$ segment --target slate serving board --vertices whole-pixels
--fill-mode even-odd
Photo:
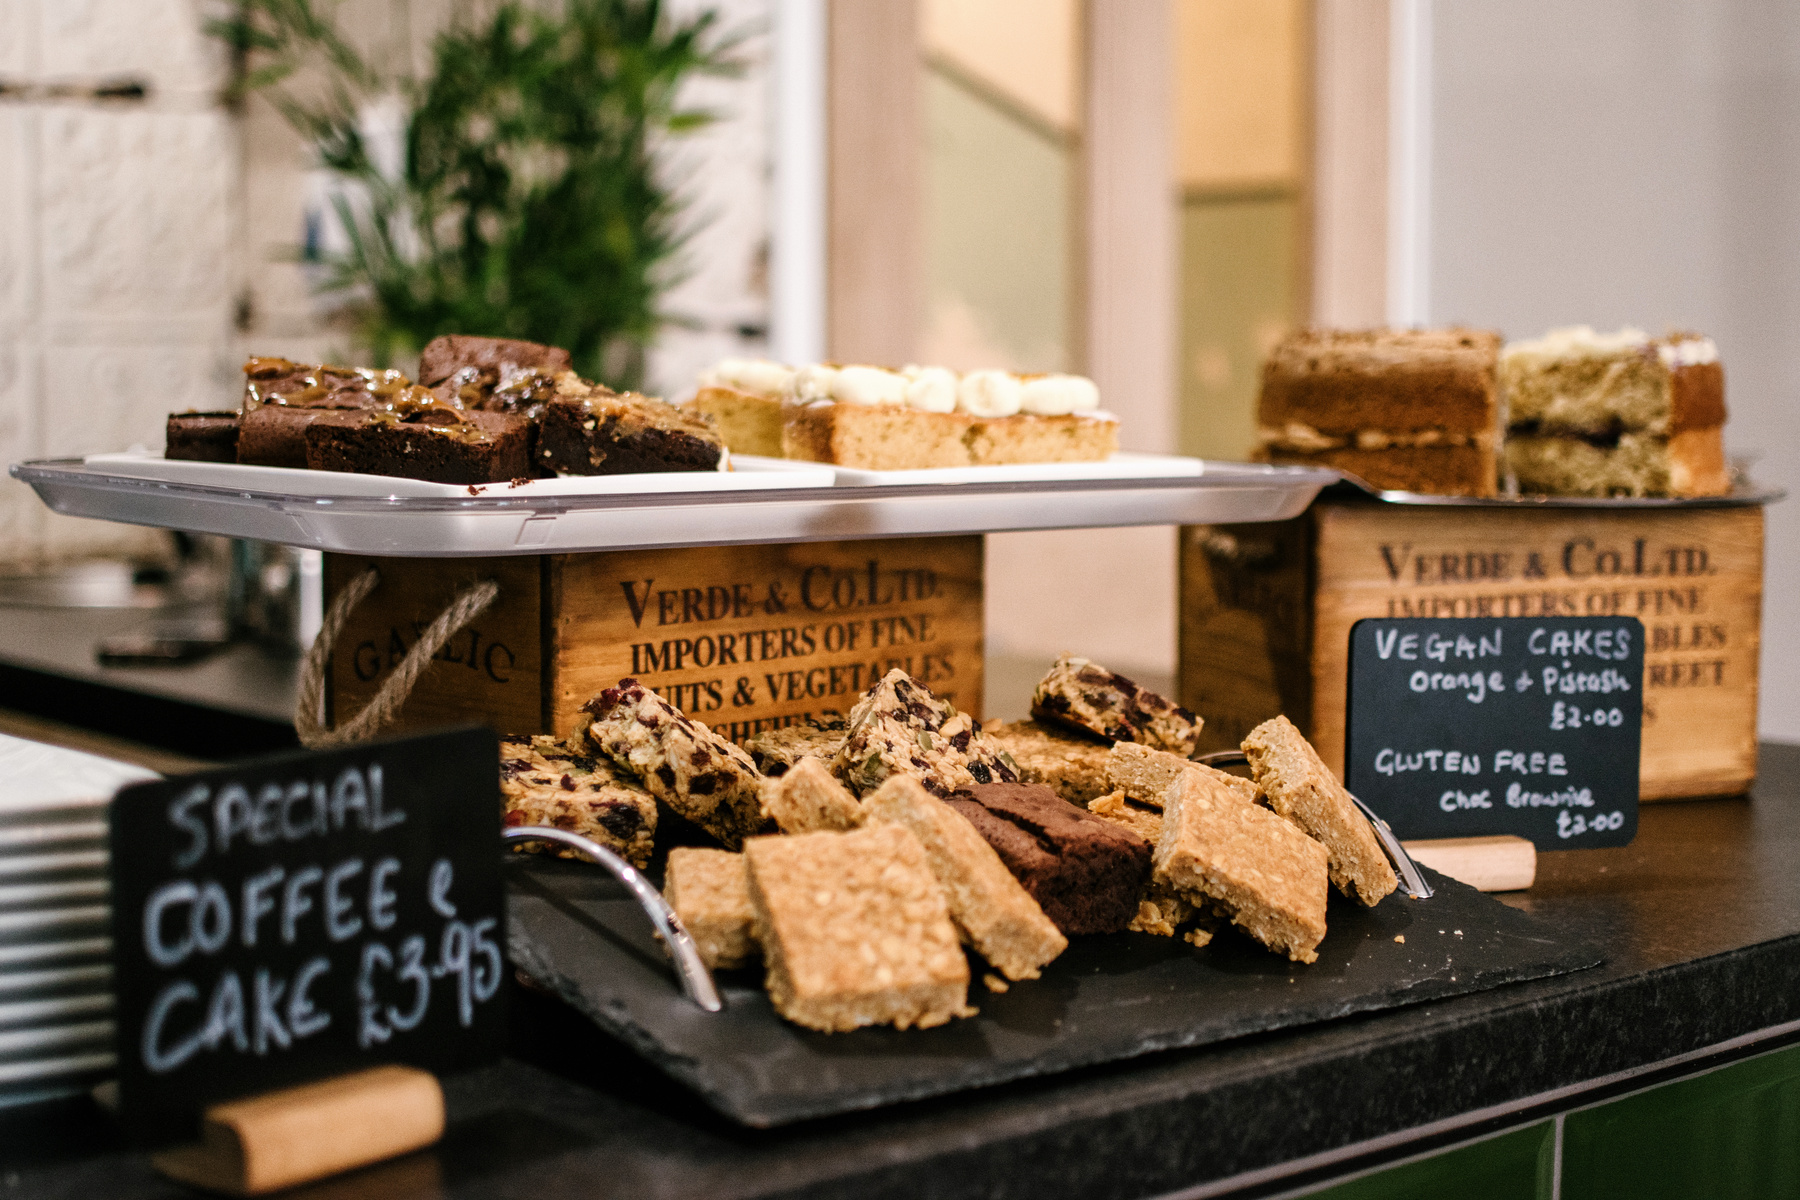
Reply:
[[[1604,960],[1601,952],[1464,885],[1426,870],[1437,895],[1417,902],[1395,893],[1370,910],[1333,895],[1317,963],[1296,965],[1229,931],[1202,950],[1174,938],[1127,934],[1078,938],[1038,979],[992,995],[976,978],[968,997],[980,1015],[930,1030],[871,1029],[828,1035],[794,1026],[777,1017],[760,985],[760,969],[718,973],[727,1010],[711,1016],[681,997],[675,977],[640,908],[599,868],[563,860],[514,858],[509,870],[510,951],[513,963],[729,1117],[752,1127],[769,1127],[983,1086],[1451,996],[1592,967]]]

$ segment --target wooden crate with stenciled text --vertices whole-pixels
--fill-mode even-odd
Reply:
[[[1460,507],[1326,500],[1291,521],[1263,525],[1187,527],[1181,538],[1180,699],[1206,720],[1203,748],[1229,748],[1260,721],[1284,712],[1312,739],[1328,765],[1341,774],[1350,626],[1364,617],[1499,617],[1623,615],[1641,619],[1646,639],[1640,793],[1647,800],[1743,793],[1755,778],[1764,540],[1762,507]]]
[[[334,724],[361,710],[425,628],[464,586],[481,579],[495,579],[500,589],[494,604],[444,646],[402,709],[395,730],[477,720],[508,733],[569,732],[583,703],[624,677],[635,677],[696,718],[738,741],[778,726],[845,713],[879,675],[896,665],[978,718],[983,684],[983,539],[979,536],[651,550],[459,560],[327,556],[325,585],[328,600],[371,564],[380,572],[380,583],[353,612],[333,651],[327,709]]]

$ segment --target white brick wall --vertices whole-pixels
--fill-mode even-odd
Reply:
[[[195,0],[8,0],[0,6],[0,74],[13,81],[92,83],[129,76],[149,83],[150,100],[141,104],[30,100],[0,104],[0,455],[7,462],[159,443],[164,414],[183,407],[221,407],[234,399],[231,315],[237,179],[236,137],[228,117],[211,102],[222,79],[222,59],[202,35]],[[21,484],[0,482],[0,557],[17,562],[154,545],[156,536],[127,526],[54,517]]]
[[[0,79],[41,83],[142,79],[151,87],[145,104],[0,100],[0,463],[157,444],[168,411],[235,406],[241,358],[251,352],[341,359],[351,353],[348,334],[330,326],[309,294],[304,272],[281,257],[301,240],[308,160],[298,140],[267,105],[253,100],[244,119],[230,117],[214,100],[225,76],[222,52],[201,30],[205,0],[0,0]],[[729,118],[678,145],[672,170],[694,197],[691,214],[712,219],[688,247],[688,274],[666,305],[699,327],[671,330],[650,357],[651,383],[670,395],[688,388],[696,371],[724,355],[761,352],[761,340],[740,338],[737,326],[765,326],[768,165],[766,38],[744,47],[751,69],[740,79],[696,81],[691,99]],[[56,517],[21,484],[0,478],[0,569],[80,555],[155,548],[158,535],[128,526]],[[450,0],[351,0],[338,9],[352,35],[377,54],[406,54],[423,69],[430,34],[458,6]],[[770,0],[712,0],[727,27],[766,26]],[[239,295],[249,300],[250,324],[241,331],[232,324]],[[694,11],[707,0],[678,0],[677,11]]]

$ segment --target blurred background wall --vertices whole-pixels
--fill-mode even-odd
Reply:
[[[326,181],[287,122],[258,95],[235,113],[219,102],[231,68],[221,44],[203,34],[203,20],[227,9],[208,0],[3,0],[0,8],[0,257],[0,458],[5,462],[158,444],[169,411],[236,407],[247,353],[360,363],[347,326],[313,294],[317,273],[295,257],[309,236],[332,236]],[[769,324],[768,261],[770,138],[767,0],[670,0],[675,13],[715,8],[725,28],[746,33],[740,78],[696,78],[688,98],[722,118],[671,147],[667,169],[685,183],[696,233],[665,309],[678,318],[651,352],[651,378],[661,389],[675,390],[720,356],[765,352]],[[165,539],[147,530],[51,515],[22,484],[0,478],[0,573],[99,553],[158,554]],[[481,10],[472,0],[346,0],[326,6],[359,51],[386,66],[427,67],[431,38],[450,21]]]
[[[1504,5],[1435,4],[1427,12],[1428,169],[1421,173],[1427,287],[1421,317],[1434,322],[1466,321],[1523,336],[1568,323],[1705,331],[1718,341],[1727,376],[1727,453],[1750,464],[1755,480],[1800,495],[1800,161],[1800,8],[1777,0],[1588,0],[1578,5],[1512,0]],[[1792,498],[1768,508],[1761,725],[1766,736],[1800,739],[1800,508]]]

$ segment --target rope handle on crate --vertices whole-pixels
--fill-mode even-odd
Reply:
[[[442,613],[429,624],[367,705],[356,716],[330,729],[321,721],[327,665],[336,641],[352,612],[380,582],[379,571],[372,566],[341,590],[325,613],[319,633],[302,662],[294,718],[296,732],[303,747],[322,748],[367,740],[394,719],[432,660],[454,636],[495,601],[500,588],[495,580],[480,580],[460,590]]]

